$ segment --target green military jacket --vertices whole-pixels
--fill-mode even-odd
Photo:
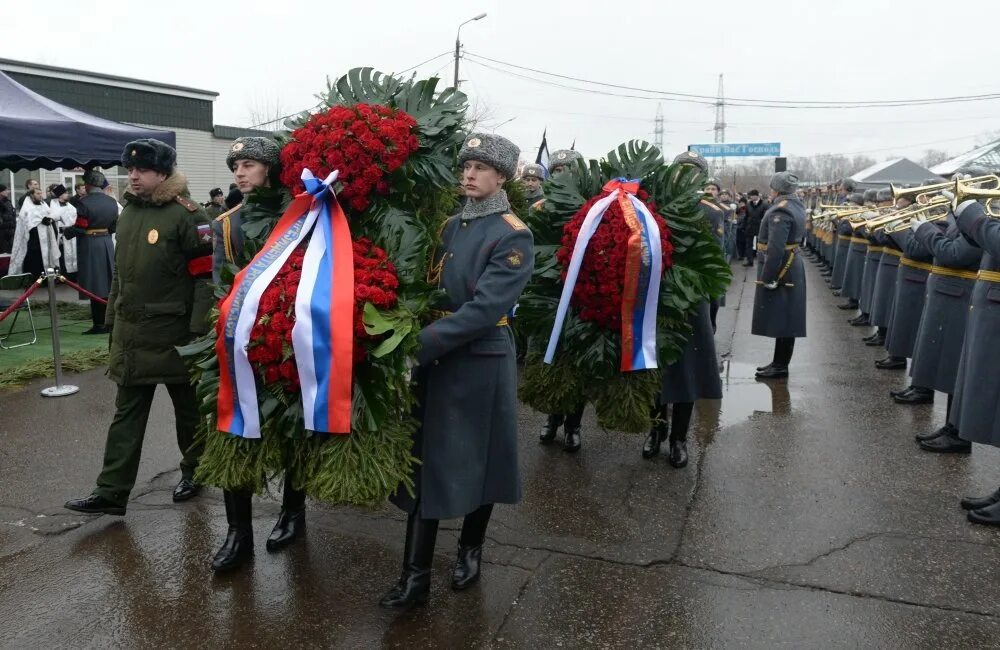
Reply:
[[[175,171],[145,200],[126,193],[126,205],[118,220],[114,275],[112,279],[106,322],[112,329],[108,376],[120,385],[132,385],[188,382],[188,372],[174,346],[188,344],[193,337],[208,331],[207,316],[213,302],[211,285],[211,229],[204,208],[190,199],[185,176]]]

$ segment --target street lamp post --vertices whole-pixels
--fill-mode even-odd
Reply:
[[[487,14],[484,12],[460,24],[458,28],[456,36],[454,60],[454,86],[457,90],[459,86],[459,64],[461,44],[460,41],[460,33],[461,27],[470,22],[477,21],[485,18]]]

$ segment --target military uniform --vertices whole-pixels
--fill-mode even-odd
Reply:
[[[145,139],[128,143],[122,157],[122,167],[159,171],[167,176],[147,198],[126,194],[127,203],[118,225],[114,272],[110,288],[107,324],[112,327],[108,375],[118,385],[115,417],[108,431],[103,468],[92,496],[67,502],[66,507],[75,511],[123,515],[137,473],[149,413],[157,384],[165,384],[174,406],[178,445],[182,454],[182,479],[174,493],[174,500],[184,500],[197,494],[197,487],[191,482],[200,451],[193,443],[200,418],[198,401],[176,346],[187,344],[197,335],[208,332],[207,315],[214,301],[208,280],[211,270],[211,239],[209,223],[202,207],[190,199],[185,177],[174,170],[175,150],[159,140]]]
[[[871,303],[870,319],[873,326],[888,328],[892,319],[897,271],[903,254],[900,248],[893,239],[882,232],[877,234],[874,239],[875,246],[881,247],[881,255],[876,275]]]
[[[843,290],[848,255],[851,243],[852,230],[848,219],[834,219],[835,228],[834,231],[835,235],[833,245],[834,250],[833,257],[833,267],[830,286],[833,290]]]
[[[420,330],[416,372],[419,426],[414,438],[413,454],[421,461],[413,468],[414,497],[401,487],[391,500],[408,513],[402,576],[379,603],[384,607],[401,608],[425,601],[429,598],[431,567],[439,520],[464,516],[452,586],[460,590],[478,580],[487,526],[495,503],[516,503],[522,498],[517,449],[517,376],[514,339],[507,322],[509,314],[530,278],[535,263],[532,232],[511,212],[505,191],[500,190],[490,196],[468,201],[461,214],[450,218],[442,229],[440,245],[433,255],[429,280],[445,291],[436,319]],[[520,150],[508,140],[493,134],[474,133],[468,136],[458,156],[460,166],[474,160],[490,166],[506,178],[513,178]]]
[[[862,273],[861,292],[859,299],[859,307],[862,313],[871,315],[871,311],[877,273],[884,248],[877,243],[878,239],[865,229],[860,229],[858,235],[867,239],[865,260]]]
[[[100,297],[107,297],[110,293],[115,252],[115,245],[111,237],[116,231],[119,214],[117,201],[102,192],[91,192],[78,200],[77,219],[74,225],[64,230],[64,236],[68,239],[77,239],[77,247],[78,283],[84,288]]]
[[[702,198],[698,203],[704,217],[708,223],[715,239],[721,250],[725,253],[725,226],[726,212],[717,202],[708,198]],[[716,315],[720,307],[725,305],[725,294],[717,299],[713,299],[710,303],[710,315],[713,332],[716,328]]]
[[[950,226],[943,232],[937,224],[924,224],[913,233],[913,237],[934,254],[933,262],[926,288],[926,298],[914,352],[911,374],[914,384],[950,394],[953,390],[963,342],[970,298],[983,251],[960,235],[957,226]]]
[[[912,358],[926,297],[926,286],[933,260],[933,254],[907,230],[899,233],[893,233],[890,237],[903,251],[896,272],[894,288],[892,314],[888,327],[886,339],[886,349],[891,356],[899,358]]]
[[[751,334],[775,338],[793,338],[806,336],[806,285],[805,268],[798,251],[799,243],[805,233],[805,210],[801,201],[794,195],[783,195],[778,198],[763,219],[759,238],[767,248],[763,253],[764,261],[758,265],[758,279],[761,284],[756,288]],[[765,286],[777,282],[777,288],[769,289]]]

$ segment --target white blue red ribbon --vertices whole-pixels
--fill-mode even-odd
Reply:
[[[573,250],[544,360],[548,365],[553,362],[583,260],[589,243],[610,206],[616,201],[631,232],[626,251],[625,285],[623,289],[620,370],[626,372],[656,368],[656,321],[663,264],[659,227],[650,211],[635,195],[639,187],[639,181],[620,178],[608,182],[603,189],[611,194],[594,203],[585,218]]]
[[[301,387],[305,428],[312,432],[342,434],[350,433],[352,373],[353,369],[353,249],[347,220],[331,188],[337,177],[334,171],[322,183],[307,169],[301,174],[306,191],[298,196],[286,210],[259,253],[236,277],[231,291],[221,306],[222,335],[217,338],[216,349],[220,366],[220,383],[218,399],[218,430],[247,438],[261,438],[261,428],[256,375],[247,354],[251,330],[257,321],[261,296],[294,250],[308,237],[301,278],[295,298],[296,322],[292,330],[292,343]]]

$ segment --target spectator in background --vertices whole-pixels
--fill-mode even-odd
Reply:
[[[50,214],[53,224],[58,234],[58,246],[62,254],[62,271],[67,274],[72,274],[74,280],[77,269],[77,259],[76,242],[63,236],[64,229],[73,226],[77,219],[77,209],[71,202],[71,196],[67,188],[60,184],[53,187],[51,192],[53,197],[49,202]]]
[[[718,201],[724,212],[724,251],[726,255],[727,262],[732,261],[736,253],[736,232],[735,227],[736,205],[733,201],[731,191],[724,189],[719,194]]]
[[[0,184],[0,254],[9,253],[11,252],[17,219],[17,213],[10,199],[10,190],[6,185]]]
[[[741,195],[737,203],[735,222],[736,223],[735,234],[737,252],[736,259],[746,259],[746,243],[744,235],[746,229],[745,224],[747,216],[747,199]]]
[[[54,228],[49,206],[44,200],[43,191],[37,186],[30,190],[18,215],[10,263],[9,273],[13,275],[24,273],[29,273],[34,276],[41,275],[47,267],[58,267],[59,256],[58,243],[58,236]]]
[[[744,265],[748,267],[753,266],[756,255],[756,251],[754,245],[754,239],[758,234],[764,214],[770,206],[767,202],[762,199],[757,189],[751,189],[748,195],[749,199],[747,206],[747,217],[745,221],[745,229],[743,235],[745,241],[746,253],[746,257]]]
[[[17,208],[19,214],[26,200],[33,190],[40,189],[40,184],[38,180],[30,179],[25,182],[25,193],[18,199]]]
[[[225,195],[221,188],[215,188],[210,191],[210,201],[205,206],[209,218],[213,220],[227,211],[225,199]]]
[[[73,197],[69,199],[70,204],[75,208],[77,208],[80,200],[86,195],[86,187],[85,183],[80,182],[75,185],[74,189],[74,193]]]

